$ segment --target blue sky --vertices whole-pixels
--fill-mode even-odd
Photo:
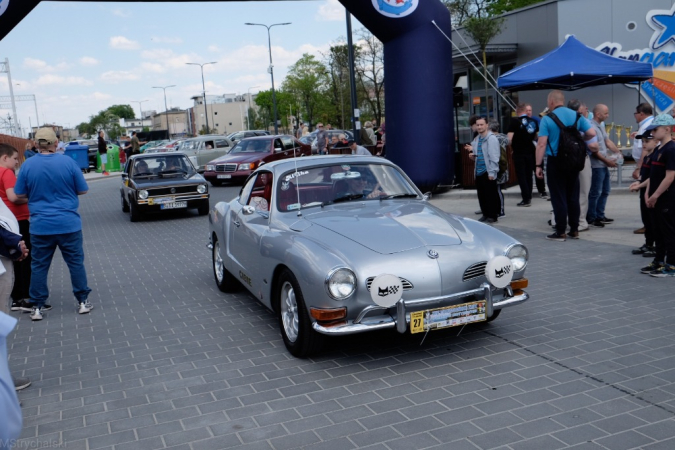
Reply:
[[[263,27],[244,26],[245,22],[271,23],[292,22],[290,26],[271,28],[276,86],[280,85],[289,67],[305,53],[321,56],[333,42],[346,35],[344,8],[335,0],[311,1],[282,1],[183,3],[113,3],[43,2],[0,43],[0,59],[9,58],[15,95],[34,94],[37,98],[40,123],[46,122],[74,126],[111,104],[131,104],[138,115],[140,106],[134,100],[150,100],[142,104],[143,110],[164,111],[163,91],[152,86],[178,85],[167,90],[168,105],[184,108],[193,105],[189,98],[202,92],[200,67],[186,65],[185,62],[219,62],[205,68],[207,94],[245,93],[249,87],[269,88],[267,33]],[[16,103],[21,126],[27,129],[30,121],[35,125],[35,111],[32,103]],[[6,78],[3,73],[0,77],[0,96],[10,95]],[[354,30],[362,26],[354,20]],[[10,111],[0,110],[3,117]]]

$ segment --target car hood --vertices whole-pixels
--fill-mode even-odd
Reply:
[[[320,212],[304,215],[307,220],[347,238],[373,251],[383,254],[392,254],[422,247],[432,246],[437,247],[459,245],[462,241],[452,223],[455,219],[425,202],[403,203],[399,201],[368,201],[366,202],[331,206]]]
[[[220,157],[208,163],[209,164],[239,163],[255,162],[260,160],[269,154],[267,153],[255,152],[253,153],[242,153],[228,154]]]

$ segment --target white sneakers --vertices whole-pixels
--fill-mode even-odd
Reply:
[[[87,314],[94,308],[92,304],[87,300],[86,301],[79,303],[78,310],[78,314]],[[43,315],[42,313],[44,308],[39,308],[33,307],[31,311],[30,317],[32,321],[38,321],[43,319]]]
[[[32,321],[38,321],[43,319],[41,308],[39,308],[33,307],[31,312],[30,317]]]
[[[79,307],[78,312],[80,314],[86,314],[90,312],[93,308],[93,306],[87,299],[86,301],[79,303]]]

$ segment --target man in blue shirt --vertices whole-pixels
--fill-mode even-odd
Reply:
[[[57,139],[52,128],[42,128],[35,134],[39,150],[39,154],[25,162],[22,167],[15,186],[15,193],[20,198],[28,198],[28,205],[30,212],[30,230],[32,245],[32,275],[29,292],[33,308],[30,318],[34,321],[43,319],[43,308],[49,296],[47,281],[49,268],[57,245],[69,269],[74,294],[79,304],[78,313],[83,314],[89,313],[93,307],[87,299],[91,290],[87,285],[87,279],[85,270],[81,219],[78,213],[79,201],[78,196],[87,193],[88,187],[80,169],[73,159],[55,152]]]
[[[572,173],[561,170],[556,158],[558,153],[559,140],[561,130],[552,118],[547,115],[541,121],[536,153],[536,174],[537,178],[543,178],[543,162],[545,155],[547,159],[547,178],[556,224],[556,231],[546,239],[563,242],[567,239],[566,232],[569,218],[570,238],[579,239],[579,223],[580,211],[579,194],[580,190],[579,181],[579,173]],[[576,121],[578,130],[584,135],[587,146],[594,151],[598,150],[596,134],[589,121],[582,116],[577,120],[577,113],[571,109],[563,106],[565,102],[563,93],[558,90],[554,90],[549,93],[547,103],[550,114],[554,114],[566,126],[572,126]]]
[[[475,169],[476,189],[481,210],[483,215],[479,221],[491,224],[497,222],[501,206],[497,182],[497,176],[499,171],[500,145],[498,139],[490,130],[487,123],[487,118],[483,117],[476,118],[475,126],[478,133],[470,146],[471,151],[468,156],[475,161]]]

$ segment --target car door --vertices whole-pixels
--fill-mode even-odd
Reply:
[[[262,265],[260,261],[261,256],[260,245],[262,237],[269,228],[269,210],[271,206],[272,179],[272,172],[262,171],[249,178],[242,189],[241,194],[235,206],[230,213],[230,225],[229,229],[228,250],[232,260],[236,266],[236,271],[232,273],[250,290],[255,294],[261,289],[263,274],[259,272]]]
[[[287,158],[289,154],[293,155],[289,151],[284,149],[284,145],[280,138],[275,138],[271,143],[271,147],[272,147],[270,155],[265,158],[265,160],[267,163]]]

